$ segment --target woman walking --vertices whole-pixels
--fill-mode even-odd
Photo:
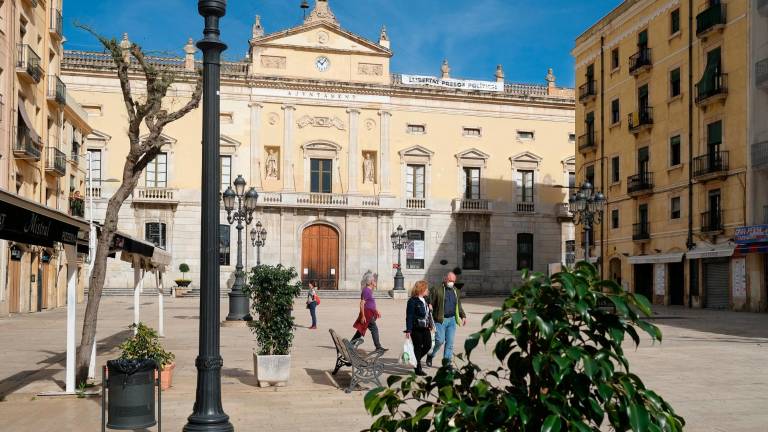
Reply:
[[[415,375],[424,376],[427,374],[422,370],[421,360],[429,351],[431,347],[431,336],[430,332],[431,322],[428,311],[428,304],[426,298],[429,294],[428,285],[426,281],[423,280],[416,282],[411,292],[411,296],[407,303],[406,314],[406,328],[405,333],[406,339],[410,339],[413,343],[416,360]]]
[[[312,325],[309,329],[317,329],[317,324],[316,309],[318,305],[317,298],[317,282],[313,280],[308,283],[308,293],[306,303],[309,310],[312,321]]]
[[[370,330],[375,347],[377,351],[388,351],[381,344],[379,338],[379,333],[376,321],[381,318],[381,314],[377,309],[373,291],[377,286],[377,281],[378,275],[369,270],[365,273],[361,282],[361,298],[359,306],[359,315],[353,326],[357,330],[352,339],[354,341],[364,336],[367,330]]]

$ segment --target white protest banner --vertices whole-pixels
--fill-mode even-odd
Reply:
[[[483,91],[504,92],[504,82],[467,80],[462,80],[447,78],[439,78],[430,76],[410,75],[401,75],[402,84],[409,85],[430,86],[448,88],[467,91]]]

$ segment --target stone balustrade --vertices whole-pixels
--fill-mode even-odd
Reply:
[[[491,201],[486,199],[462,199],[458,198],[453,200],[453,213],[492,213],[493,210]]]
[[[178,204],[177,192],[175,189],[163,188],[136,188],[133,193],[133,203],[148,203],[171,204]]]

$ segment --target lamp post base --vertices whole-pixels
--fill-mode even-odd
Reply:
[[[405,290],[404,283],[404,277],[399,268],[394,278],[394,290],[397,291],[403,291]]]
[[[226,321],[252,321],[253,319],[249,313],[249,304],[248,297],[240,290],[233,289],[228,295],[229,299],[229,313],[226,318]]]

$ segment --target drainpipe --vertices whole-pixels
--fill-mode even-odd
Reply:
[[[688,40],[688,108],[688,229],[686,246],[689,251],[695,246],[693,239],[693,183],[692,179],[693,173],[693,129],[694,125],[693,118],[694,113],[693,56],[693,28],[694,24],[693,15],[693,0],[688,0],[689,17]],[[688,307],[692,309],[692,295],[693,287],[691,283],[691,267],[689,262],[689,279],[688,302]]]
[[[600,111],[600,144],[601,154],[600,161],[601,183],[601,190],[607,197],[605,165],[605,122],[604,118],[605,98],[605,63],[604,36],[601,36],[600,43]],[[606,238],[605,217],[599,227],[601,232],[599,267],[601,279],[605,279],[604,272],[604,261],[606,246]]]

